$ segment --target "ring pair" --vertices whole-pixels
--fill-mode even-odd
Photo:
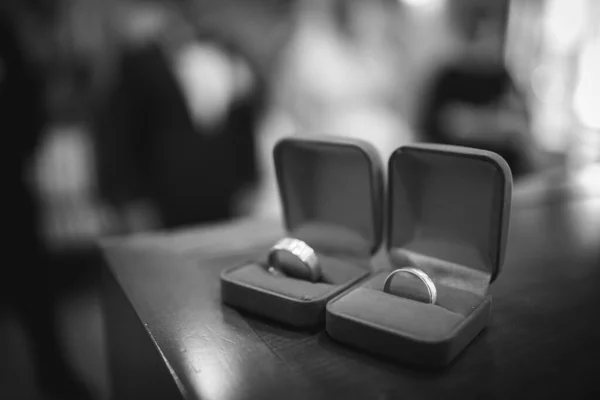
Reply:
[[[312,282],[317,282],[321,277],[321,267],[315,251],[307,244],[301,240],[293,238],[286,237],[277,242],[271,249],[268,256],[269,272],[276,275],[281,273],[299,278],[308,280]],[[410,274],[420,279],[425,286],[428,292],[430,304],[435,304],[437,299],[437,290],[435,284],[427,274],[419,269],[411,267],[405,267],[393,271],[386,277],[383,287],[383,292],[390,293],[392,280],[397,275],[403,273]],[[303,266],[300,270],[288,267],[278,261],[278,252],[286,252],[292,255],[300,261]]]

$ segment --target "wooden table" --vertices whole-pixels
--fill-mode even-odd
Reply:
[[[415,370],[336,344],[324,331],[310,332],[295,331],[239,312],[221,304],[219,278],[221,270],[245,259],[262,250],[283,232],[275,221],[248,221],[181,232],[156,234],[109,241],[103,244],[108,265],[105,276],[108,347],[115,399],[170,398],[200,399],[310,399],[331,398],[382,399],[411,398],[544,398],[562,396],[570,398],[595,397],[600,391],[599,369],[600,355],[600,177],[597,166],[577,175],[551,174],[521,183],[515,190],[506,262],[502,274],[492,286],[493,308],[491,323],[449,367],[438,371]],[[377,266],[385,265],[385,256],[379,255]]]

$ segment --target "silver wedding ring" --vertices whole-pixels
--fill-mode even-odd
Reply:
[[[422,281],[426,287],[429,295],[430,300],[430,304],[435,304],[437,299],[437,291],[436,287],[434,283],[431,279],[426,273],[419,269],[410,267],[393,270],[385,279],[383,287],[383,291],[390,294],[390,287],[392,280],[394,276],[400,273],[406,273],[414,275]]]
[[[283,272],[296,277],[304,278],[312,282],[316,282],[320,279],[321,273],[318,257],[313,249],[303,241],[293,238],[283,238],[276,243],[271,249],[268,256],[269,269],[272,268],[284,270]],[[305,271],[295,271],[282,265],[277,261],[277,253],[281,251],[287,252],[298,258],[305,267]]]

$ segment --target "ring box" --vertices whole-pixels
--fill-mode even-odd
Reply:
[[[380,247],[382,239],[383,188],[382,165],[376,150],[369,144],[360,140],[319,136],[313,137],[295,137],[283,139],[275,146],[273,155],[286,230],[289,237],[302,240],[315,250],[321,269],[322,281],[314,282],[283,276],[275,276],[267,271],[268,248],[259,259],[225,270],[221,275],[221,291],[222,301],[231,306],[299,328],[309,328],[324,324],[326,303],[372,273],[371,258]]]
[[[411,266],[423,270],[435,283],[437,290],[437,303],[433,305],[383,292],[383,284],[388,272],[375,275],[351,290],[328,302],[326,316],[326,330],[331,337],[342,343],[409,364],[431,367],[448,365],[484,328],[490,316],[491,296],[487,293],[489,286],[499,275],[503,261],[508,229],[512,186],[511,172],[505,161],[495,153],[470,148],[429,144],[419,144],[401,147],[392,154],[388,167],[388,217],[387,248],[389,259],[394,269]]]

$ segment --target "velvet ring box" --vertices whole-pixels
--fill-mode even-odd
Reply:
[[[302,240],[315,250],[321,269],[321,279],[316,282],[271,274],[267,270],[268,248],[259,259],[225,270],[221,276],[221,291],[222,301],[234,307],[299,328],[309,328],[324,324],[326,302],[366,277],[371,273],[371,257],[378,249],[382,240],[383,184],[381,163],[376,151],[370,144],[357,140],[342,138],[317,136],[284,138],[275,146],[273,155],[287,236]]]
[[[388,216],[387,249],[392,268],[415,267],[426,272],[436,285],[438,297],[435,305],[382,291],[384,280],[390,271],[375,275],[352,290],[335,298],[327,305],[326,330],[331,337],[343,343],[403,362],[423,366],[444,366],[452,361],[486,325],[491,311],[491,296],[487,294],[489,285],[498,275],[502,266],[507,235],[512,185],[512,178],[509,167],[499,155],[485,151],[462,147],[426,144],[420,144],[401,147],[393,153],[389,161]]]

